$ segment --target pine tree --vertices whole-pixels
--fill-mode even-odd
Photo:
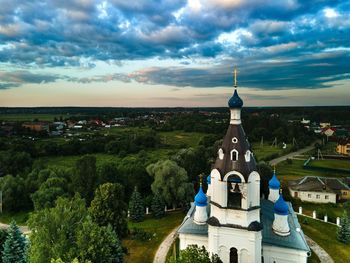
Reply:
[[[164,216],[165,215],[165,211],[164,209],[165,205],[158,192],[156,193],[155,193],[152,200],[152,204],[151,208],[153,212],[153,214],[156,218],[160,218]]]
[[[144,220],[144,215],[145,211],[144,210],[144,206],[140,193],[138,192],[136,187],[135,187],[130,200],[129,205],[130,219],[135,222],[139,222]]]
[[[350,244],[350,220],[348,215],[345,211],[344,214],[342,218],[341,219],[340,226],[338,230],[337,236],[338,240],[346,244]]]
[[[27,241],[24,235],[23,235],[14,221],[12,221],[8,230],[8,235],[5,242],[3,246],[4,250],[3,251],[3,263],[27,263],[28,261],[27,250]]]

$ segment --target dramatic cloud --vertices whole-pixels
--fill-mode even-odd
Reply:
[[[350,1],[346,0],[303,1],[257,0],[137,0],[133,1],[115,0],[96,0],[10,1],[0,0],[0,64],[1,68],[13,68],[12,72],[0,72],[0,89],[16,87],[26,83],[53,82],[62,77],[50,74],[50,68],[77,68],[88,71],[101,62],[120,65],[125,61],[138,61],[140,66],[145,61],[150,59],[167,60],[169,66],[147,66],[109,74],[86,74],[82,77],[72,75],[63,79],[80,83],[118,81],[165,85],[183,87],[207,87],[230,86],[232,81],[231,73],[233,64],[240,67],[240,81],[244,86],[265,89],[316,88],[329,87],[331,81],[349,79],[350,29]],[[42,69],[40,75],[31,73],[31,69]],[[176,60],[176,66],[170,64]]]

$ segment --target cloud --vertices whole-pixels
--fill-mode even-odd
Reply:
[[[6,89],[14,87],[18,87],[26,83],[31,83],[40,84],[44,83],[55,82],[56,80],[66,78],[63,76],[54,75],[42,74],[35,74],[28,71],[22,70],[18,71],[0,71],[0,89]]]
[[[350,1],[330,0],[320,1],[274,0],[270,1],[256,0],[249,1],[239,0],[144,0],[133,1],[115,0],[96,0],[10,1],[0,0],[0,62],[18,69],[20,67],[39,67],[43,69],[50,67],[69,67],[94,68],[99,61],[118,63],[128,60],[142,61],[155,58],[172,61],[187,60],[181,66],[164,68],[158,67],[130,70],[130,74],[99,75],[82,78],[71,76],[66,80],[86,83],[112,80],[127,81],[133,80],[141,83],[164,84],[179,87],[189,86],[200,87],[231,86],[231,67],[238,63],[242,71],[241,80],[247,86],[267,89],[286,88],[294,86],[301,88],[327,87],[329,84],[322,82],[320,77],[348,79],[349,70],[346,61],[349,57],[348,51],[350,38]],[[11,88],[19,82],[5,82],[1,81],[3,87]],[[28,83],[34,83],[27,75]],[[18,71],[13,72],[20,75]]]

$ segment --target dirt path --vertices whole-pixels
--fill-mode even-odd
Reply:
[[[177,231],[178,227],[172,230],[172,231],[163,241],[158,248],[158,249],[154,258],[153,263],[165,263],[167,254],[170,248],[177,236]]]
[[[310,247],[318,257],[320,259],[321,263],[334,263],[333,259],[330,256],[327,252],[314,241],[310,238],[304,234],[307,242]]]

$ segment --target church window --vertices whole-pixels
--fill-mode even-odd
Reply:
[[[239,140],[235,137],[232,138],[232,143],[237,143],[238,141]]]
[[[245,155],[245,160],[246,162],[250,162],[251,154],[250,150],[248,150]]]
[[[242,185],[241,182],[241,178],[237,175],[232,175],[228,177],[227,182],[227,191],[228,195],[227,202],[227,207],[230,208],[241,208],[241,204],[242,194],[241,189]]]
[[[233,161],[237,161],[238,159],[238,151],[235,149],[234,148],[231,152],[231,160]]]
[[[218,152],[218,156],[220,160],[223,160],[224,156],[223,150],[220,148]]]
[[[230,249],[230,263],[238,263],[238,256],[237,249],[233,247],[233,248]]]

